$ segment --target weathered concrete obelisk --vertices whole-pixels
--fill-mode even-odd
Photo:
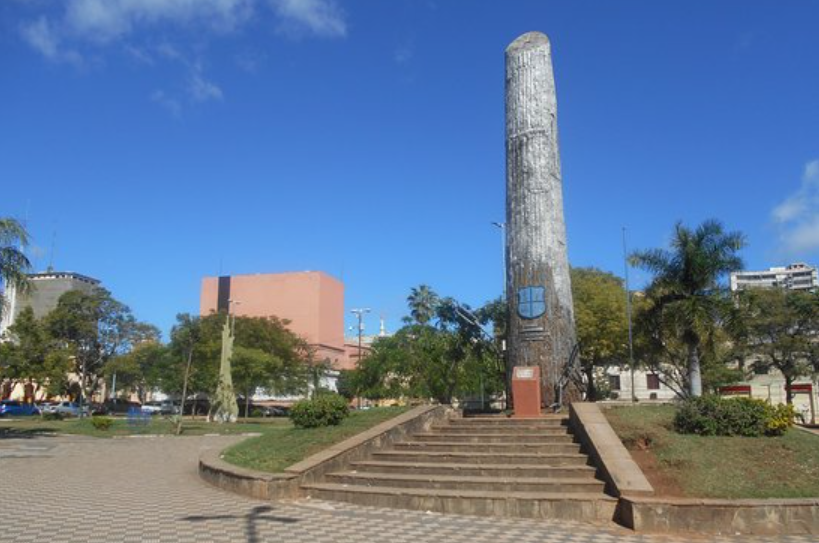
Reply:
[[[540,366],[543,403],[548,407],[558,400],[557,384],[570,358],[576,340],[563,208],[561,165],[558,145],[557,106],[549,38],[540,32],[529,32],[517,38],[506,50],[506,120],[507,186],[506,217],[507,254],[506,285],[509,315],[507,366],[509,373],[516,366]],[[563,392],[565,402],[577,399],[578,391],[571,387]]]

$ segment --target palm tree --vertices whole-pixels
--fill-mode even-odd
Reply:
[[[28,245],[28,234],[25,228],[19,221],[9,218],[0,218],[0,278],[7,289],[11,286],[19,290],[25,289],[27,282],[26,272],[30,267],[30,263],[22,249]],[[0,315],[2,315],[5,304],[5,300],[0,295]]]
[[[419,324],[426,324],[432,319],[439,303],[439,296],[427,285],[422,284],[417,287],[413,287],[410,294],[407,299],[412,318]]]
[[[742,259],[736,254],[745,244],[744,236],[739,232],[725,232],[722,224],[716,220],[707,220],[694,230],[687,228],[680,221],[676,225],[669,249],[652,249],[633,253],[629,260],[631,264],[653,273],[655,277],[648,289],[649,296],[656,301],[657,308],[676,322],[681,341],[686,345],[689,392],[690,396],[700,396],[702,392],[700,361],[700,346],[702,341],[716,325],[722,306],[718,296],[723,290],[720,280],[728,273],[742,269]]]

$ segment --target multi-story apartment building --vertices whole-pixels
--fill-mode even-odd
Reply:
[[[772,288],[776,287],[794,290],[811,290],[819,287],[819,274],[816,267],[810,266],[804,263],[794,263],[784,267],[774,267],[761,271],[744,271],[732,273],[730,279],[731,290],[736,291],[751,288]]]

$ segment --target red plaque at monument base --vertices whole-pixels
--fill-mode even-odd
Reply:
[[[512,385],[512,389],[514,401],[514,411],[513,418],[532,418],[541,416],[541,397],[540,374],[540,367],[536,366],[517,366],[513,368]]]

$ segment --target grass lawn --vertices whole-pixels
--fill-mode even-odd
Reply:
[[[268,472],[281,472],[287,467],[329,446],[344,440],[409,410],[409,407],[385,407],[371,409],[364,411],[354,411],[338,426],[307,429],[301,429],[290,426],[280,427],[261,436],[245,440],[227,449],[224,454],[224,459],[228,462],[241,467]]]
[[[604,411],[614,429],[660,494],[705,498],[780,498],[819,497],[819,436],[793,428],[781,437],[707,437],[677,434],[671,429],[675,410],[674,406],[636,406],[611,408]]]
[[[175,434],[175,425],[170,419],[162,417],[152,417],[146,424],[132,424],[125,418],[114,418],[114,424],[107,430],[98,430],[93,427],[90,418],[80,419],[68,419],[60,421],[44,421],[38,416],[9,420],[0,418],[0,438],[48,433],[71,434],[84,435],[103,438],[117,436],[154,434],[171,435]],[[237,424],[220,424],[186,418],[183,424],[183,435],[222,434],[264,433],[291,426],[288,418],[251,419],[246,423],[241,419]]]

